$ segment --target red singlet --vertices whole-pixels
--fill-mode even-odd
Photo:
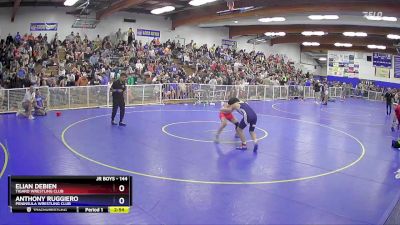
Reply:
[[[230,121],[234,119],[234,117],[232,113],[226,113],[220,112],[219,117],[220,119],[225,118],[228,120],[230,120]]]

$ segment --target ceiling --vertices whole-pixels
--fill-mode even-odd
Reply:
[[[292,0],[288,1],[276,0],[267,0],[261,1],[255,0],[241,1],[236,1],[237,7],[253,6],[257,9],[251,11],[240,13],[223,15],[219,15],[215,12],[226,9],[226,3],[221,0],[221,4],[210,6],[204,6],[202,10],[193,11],[189,10],[176,14],[172,15],[172,24],[173,28],[186,25],[197,25],[201,27],[229,27],[230,37],[243,36],[257,36],[261,43],[265,32],[285,32],[287,36],[281,37],[276,37],[271,40],[266,42],[272,45],[277,44],[288,43],[319,42],[321,46],[315,47],[302,47],[303,50],[311,51],[326,52],[326,50],[331,49],[358,51],[375,51],[367,48],[368,44],[385,45],[388,49],[380,51],[385,52],[396,53],[396,47],[393,45],[399,42],[399,40],[391,40],[386,37],[387,34],[400,34],[400,0]],[[383,13],[383,16],[398,17],[398,22],[388,22],[367,20],[364,16],[364,12],[375,12],[375,15]],[[308,15],[339,15],[339,20],[309,20]],[[367,32],[368,36],[363,38],[351,37],[345,37],[342,33],[346,31],[361,32]],[[320,37],[306,37],[300,33],[304,31],[324,31],[327,35]],[[262,23],[258,19],[265,17],[283,17],[287,20],[281,22]],[[338,48],[333,45],[338,42],[354,44],[352,48]]]
[[[285,16],[286,21],[282,22],[278,22],[264,23],[257,20],[262,17],[256,17],[234,18],[233,20],[215,21],[211,21],[204,23],[199,24],[200,27],[207,27],[230,26],[237,26],[260,25],[283,25],[298,24],[321,25],[352,25],[357,26],[361,25],[365,26],[384,27],[393,27],[400,28],[400,17],[397,22],[377,21],[367,20],[360,11],[359,15],[340,15],[338,20],[320,20],[322,21],[310,20],[308,17],[309,14],[295,15],[291,15]]]
[[[58,6],[62,7],[64,6],[63,4],[65,0],[27,0],[22,0],[20,4],[20,6]],[[0,7],[12,7],[14,6],[14,2],[17,2],[13,0],[0,0]]]
[[[221,0],[198,7],[194,7],[188,4],[190,0],[90,0],[90,4],[86,9],[86,13],[95,13],[97,18],[101,20],[114,13],[120,11],[149,14],[152,9],[168,6],[174,6],[176,10],[163,15],[172,20],[172,29],[187,25],[196,25],[202,27],[229,27],[230,37],[243,36],[263,37],[265,32],[285,32],[287,36],[274,38],[267,43],[273,44],[290,43],[301,43],[305,41],[314,41],[322,43],[319,47],[314,47],[318,51],[324,51],[328,49],[337,48],[332,45],[336,42],[347,42],[352,43],[353,47],[346,50],[365,50],[366,44],[379,44],[388,47],[385,51],[395,53],[396,49],[393,45],[400,41],[388,40],[385,35],[391,33],[400,35],[400,0],[292,0],[288,1],[278,0],[235,0],[235,8],[253,6],[254,10],[239,13],[222,15],[217,14],[218,11],[227,10],[226,0]],[[63,7],[64,0],[0,0],[0,7],[13,7],[13,19],[16,15],[19,7],[30,6],[52,6]],[[363,12],[370,12],[381,13],[385,16],[389,16],[398,18],[397,22],[370,21],[365,18]],[[335,14],[341,17],[337,20],[323,20],[317,21],[308,19],[308,15],[331,15]],[[369,36],[362,38],[349,38],[342,35],[343,31],[367,32]],[[323,31],[329,34],[322,37],[306,37],[301,35],[301,31]],[[264,17],[275,17],[277,16],[286,18],[285,22],[262,23],[257,20]],[[70,13],[81,13],[81,10],[71,7]],[[80,0],[75,6],[81,5],[87,0]],[[312,51],[313,47],[304,47],[305,49]]]

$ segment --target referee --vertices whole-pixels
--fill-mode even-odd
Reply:
[[[120,117],[119,126],[126,126],[126,124],[122,122],[124,117],[125,111],[125,107],[124,94],[126,90],[126,87],[125,82],[128,76],[124,73],[122,73],[119,79],[113,82],[113,83],[110,90],[112,92],[113,100],[112,117],[111,124],[114,125],[118,125],[114,121],[118,108],[120,108]]]

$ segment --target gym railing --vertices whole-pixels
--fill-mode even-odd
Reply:
[[[315,94],[312,87],[296,85],[286,86],[260,85],[214,85],[202,84],[180,83],[172,83],[170,84],[128,85],[125,94],[125,99],[126,105],[146,105],[157,104],[180,103],[213,103],[227,100],[233,96],[246,101],[253,100],[284,100],[296,98],[302,98],[307,99],[314,98]],[[109,85],[100,85],[99,86],[47,87],[40,87],[39,89],[48,110],[53,110],[102,107],[108,107],[112,105],[112,96]],[[16,112],[21,109],[21,103],[27,90],[26,88],[20,88],[16,89],[0,89],[0,113]],[[376,101],[383,101],[383,96],[381,92],[369,91],[351,88],[333,87],[329,87],[329,98],[336,98],[353,97]]]

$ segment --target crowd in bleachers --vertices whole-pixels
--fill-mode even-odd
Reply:
[[[3,87],[8,88],[15,88],[28,87],[32,85],[41,86],[79,86],[107,84],[122,72],[127,73],[130,78],[127,83],[133,84],[140,80],[144,83],[205,83],[230,85],[235,84],[303,84],[310,76],[295,68],[293,62],[283,55],[272,55],[268,56],[260,52],[233,49],[228,47],[199,45],[193,42],[186,44],[169,40],[163,43],[157,38],[148,43],[135,40],[134,36],[125,41],[121,39],[120,30],[116,34],[117,39],[112,41],[110,37],[102,37],[98,36],[93,40],[74,32],[62,39],[56,34],[51,40],[47,35],[17,34],[13,36],[10,34],[0,42],[0,80]]]
[[[47,35],[17,34],[13,36],[10,34],[0,42],[0,85],[4,88],[17,88],[33,86],[47,86],[52,87],[79,86],[108,84],[123,72],[128,75],[128,84],[145,83],[196,83],[218,85],[244,85],[248,84],[283,85],[300,85],[311,86],[313,82],[311,74],[303,72],[295,67],[294,63],[284,55],[266,55],[261,52],[243,50],[237,50],[231,47],[200,45],[192,41],[186,44],[169,40],[162,43],[156,38],[147,43],[136,40],[131,28],[127,33],[128,39],[124,40],[121,29],[113,36],[102,37],[98,36],[93,40],[89,40],[87,36],[72,32],[66,37],[61,39],[57,33],[50,39]],[[381,90],[373,85],[363,87],[361,83],[357,88],[367,88],[371,90]],[[339,83],[330,83],[331,86],[344,85]]]

